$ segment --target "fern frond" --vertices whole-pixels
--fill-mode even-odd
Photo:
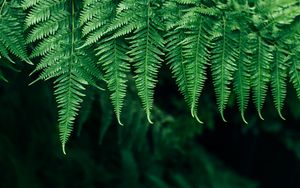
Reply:
[[[184,54],[183,56],[184,48],[183,50],[182,40],[183,42],[185,36],[183,31],[177,30],[173,30],[175,31],[169,31],[168,35],[166,37],[166,46],[167,50],[166,59],[168,63],[169,64],[173,74],[173,76],[176,80],[176,82],[180,92],[182,93],[187,103],[190,104],[190,97],[188,89],[187,69],[187,65],[185,63]]]
[[[47,20],[39,24],[39,26],[34,28],[30,33],[27,39],[27,43],[32,43],[36,41],[44,38],[50,35],[52,35],[58,30],[61,25],[65,25],[67,24],[62,22],[68,22],[69,13],[66,11],[60,11],[55,14],[56,15],[51,16],[51,19],[47,19]]]
[[[28,41],[29,42],[39,41],[38,47],[33,50],[32,57],[42,56],[41,61],[36,67],[34,72],[41,71],[41,72],[37,80],[47,80],[54,78],[56,100],[58,104],[59,113],[59,117],[58,121],[63,153],[65,154],[65,146],[73,129],[73,125],[83,100],[85,88],[88,85],[97,86],[97,81],[102,79],[101,73],[90,57],[91,55],[83,49],[78,49],[82,44],[81,36],[77,26],[79,24],[76,19],[77,15],[75,12],[75,0],[61,0],[49,1],[39,1],[31,7],[26,20],[28,26],[32,27]]]
[[[198,28],[193,28],[186,32],[186,37],[182,42],[184,50],[185,64],[186,64],[187,72],[186,72],[188,84],[188,93],[190,97],[189,105],[190,105],[192,116],[196,118],[200,122],[201,122],[198,117],[197,114],[198,101],[201,93],[204,86],[204,83],[206,79],[206,73],[205,71],[209,61],[209,54],[208,50],[209,44],[209,33],[207,25],[206,20],[203,16],[199,16]]]
[[[183,41],[186,37],[184,29],[178,28],[179,23],[174,21],[178,21],[183,16],[183,12],[179,9],[184,7],[178,5],[175,1],[168,1],[163,5],[166,12],[164,15],[166,22],[166,27],[168,32],[166,36],[165,35],[166,41],[166,46],[167,50],[166,59],[176,81],[179,91],[183,94],[184,98],[188,105],[191,105],[191,100],[188,88],[187,66],[185,63],[184,50]],[[192,116],[194,116],[194,112],[192,109]]]
[[[64,40],[65,34],[64,34],[60,32],[55,35],[50,36],[45,40],[41,41],[33,50],[33,51],[30,56],[30,58],[34,58],[39,56],[43,56],[50,52],[54,49],[58,48],[61,40]],[[45,35],[44,36],[45,38]]]
[[[95,44],[98,46],[95,51],[98,58],[99,56],[98,63],[102,65],[105,72],[104,76],[107,81],[108,87],[111,93],[110,97],[112,101],[118,122],[122,126],[121,118],[120,118],[126,92],[127,84],[127,74],[129,71],[129,58],[126,54],[128,47],[120,40],[116,38],[112,38],[108,35],[112,33],[107,32],[109,24],[115,16],[116,10],[116,6],[113,1],[107,0],[105,1],[85,1],[83,10],[80,17],[80,21],[83,26],[83,35],[87,36],[84,46]]]
[[[285,119],[282,115],[281,111],[283,107],[284,101],[286,97],[287,90],[286,86],[287,72],[289,65],[289,58],[286,52],[278,45],[275,49],[274,56],[274,60],[272,70],[271,84],[272,88],[272,92],[276,109],[277,109],[279,115],[283,120]]]
[[[121,113],[124,102],[125,94],[126,96],[127,80],[127,74],[130,69],[128,61],[129,61],[129,57],[126,54],[128,47],[121,41],[117,39],[107,39],[99,42],[96,55],[99,56],[99,61],[98,59],[99,64],[102,64],[105,72],[105,78],[108,83],[108,88],[112,93],[110,97],[112,101],[119,125],[123,125],[121,121]]]
[[[292,52],[293,52],[290,59],[291,64],[289,72],[290,81],[294,87],[297,93],[298,98],[300,99],[300,50],[299,46],[297,50],[297,47],[292,50]]]
[[[217,98],[218,107],[221,114],[222,119],[226,122],[224,115],[224,111],[228,102],[229,97],[231,92],[230,85],[233,79],[233,73],[237,70],[236,65],[236,61],[238,57],[238,53],[237,40],[233,37],[234,33],[231,29],[232,27],[230,22],[223,16],[222,20],[216,24],[216,29],[214,30],[213,39],[214,46],[213,47],[212,54],[211,59],[212,57],[212,64],[211,66],[214,85]]]
[[[254,101],[256,107],[260,118],[263,120],[263,118],[261,112],[267,94],[268,84],[271,78],[271,65],[273,61],[273,46],[265,42],[263,38],[257,34],[254,37],[253,56],[253,62],[250,69],[251,69],[251,79],[253,91],[253,95]]]
[[[11,61],[11,58],[9,56],[9,52],[8,51],[2,42],[0,42],[0,58],[4,57],[5,58],[11,62],[12,63],[14,63],[12,59]]]
[[[251,84],[250,80],[251,76],[250,75],[249,68],[251,64],[251,56],[249,47],[249,43],[248,41],[249,39],[247,35],[244,31],[240,31],[238,37],[238,57],[236,62],[237,66],[237,71],[235,71],[233,85],[234,83],[234,90],[236,94],[240,112],[244,123],[248,124],[245,118],[245,111],[247,108],[249,102],[250,90],[250,84]]]
[[[3,4],[1,5],[0,14],[0,23],[1,21],[0,28],[0,57],[2,56],[11,61],[12,62],[11,57],[10,59],[8,51],[9,52],[13,54],[22,60],[28,62],[26,63],[32,64],[29,59],[27,55],[24,38],[23,34],[24,30],[22,20],[24,19],[24,15],[18,7],[14,4],[15,2],[13,1],[9,2],[3,1]]]
[[[138,93],[142,101],[144,109],[146,110],[147,116],[149,123],[152,123],[150,116],[151,110],[153,106],[153,102],[154,88],[157,81],[158,70],[160,67],[163,60],[159,57],[165,54],[160,50],[163,48],[164,44],[163,38],[160,35],[150,23],[145,29],[138,31],[134,36],[130,38],[131,49],[128,54],[130,55],[134,63],[136,76],[135,75],[137,90],[138,88]]]
[[[116,18],[113,20],[108,29],[108,32],[114,31],[113,37],[115,38],[126,35],[134,31],[135,30],[143,29],[148,23],[148,18],[149,14],[152,14],[153,9],[148,8],[153,0],[142,0],[141,2],[135,3],[134,4],[132,0],[123,0],[118,6],[118,10]],[[142,15],[142,17],[139,16]]]
[[[44,1],[39,1],[35,4],[32,7],[25,21],[26,22],[26,26],[29,27],[38,23],[45,21],[54,16],[62,10],[61,8],[63,7],[67,0],[42,0]]]
[[[34,6],[41,1],[43,0],[23,0],[21,6],[24,8],[22,9],[27,9],[33,6]]]
[[[60,137],[62,144],[63,153],[66,154],[65,147],[66,143],[68,140],[73,129],[73,125],[78,112],[82,101],[82,97],[84,97],[83,90],[85,90],[84,86],[88,83],[83,80],[78,79],[78,75],[76,75],[76,70],[70,69],[69,71],[62,75],[56,80],[57,84],[55,87],[56,89],[54,93],[56,95],[56,99],[58,104],[59,112],[59,120]]]
[[[188,5],[192,4],[195,5],[199,3],[199,1],[197,0],[174,0],[178,3],[183,4],[190,4]]]
[[[259,30],[267,34],[275,36],[277,35],[279,30],[283,30],[283,26],[287,26],[292,24],[291,23],[300,15],[300,10],[299,1],[297,0],[277,0],[275,1],[271,0],[268,0],[264,1],[260,1],[256,4],[258,5],[256,10],[258,11],[256,16],[254,17],[258,17],[260,16],[259,20],[254,20],[256,21],[254,23],[258,26]],[[266,36],[269,37],[271,36]]]
[[[159,3],[155,0],[143,0],[138,2],[130,0],[125,0],[120,3],[119,7],[126,7],[123,11],[117,12],[117,17],[112,22],[108,30],[114,32],[113,38],[117,38],[133,31],[134,31],[133,35],[128,38],[130,45],[130,50],[128,53],[131,58],[135,68],[135,79],[139,97],[141,98],[144,108],[146,112],[148,121],[152,123],[150,116],[151,110],[153,107],[153,101],[154,89],[157,81],[158,69],[160,68],[162,60],[161,56],[165,54],[162,51],[164,45],[164,41],[160,33],[160,31],[163,27],[160,20],[157,15],[156,9]]]
[[[165,5],[166,12],[169,12],[165,15],[167,22],[167,27],[169,30],[167,35],[167,48],[168,50],[167,59],[170,65],[180,91],[183,95],[191,110],[191,114],[198,122],[202,123],[197,114],[198,103],[206,78],[206,69],[209,64],[209,48],[211,47],[209,34],[210,32],[208,24],[211,20],[206,17],[208,15],[199,9],[204,10],[204,8],[196,3],[196,5],[192,7],[185,7],[184,4],[194,4],[190,1],[185,3],[174,0],[167,3]]]
[[[116,6],[113,1],[109,0],[97,1],[86,1],[88,0],[84,1],[84,7],[82,12],[81,13],[80,18],[80,22],[83,27],[82,31],[83,35],[87,37],[84,46],[87,46],[95,43],[99,41],[106,33],[107,35],[107,30],[109,26],[109,24],[114,17],[115,7]]]

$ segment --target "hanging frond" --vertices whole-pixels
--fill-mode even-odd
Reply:
[[[298,98],[300,99],[300,47],[298,46],[292,50],[292,54],[290,60],[291,64],[289,72],[290,81],[294,87],[297,93]]]
[[[166,60],[167,60],[173,74],[173,76],[176,80],[176,82],[180,91],[183,95],[187,103],[190,104],[190,98],[188,89],[187,68],[184,57],[183,53],[184,49],[183,48],[182,42],[184,39],[185,35],[182,31],[178,31],[174,30],[176,31],[170,31],[168,35],[166,37],[166,47],[168,51]]]
[[[98,63],[102,65],[105,72],[104,76],[107,81],[108,87],[111,93],[111,99],[113,104],[117,119],[119,124],[122,125],[120,118],[125,96],[126,96],[127,80],[127,74],[130,70],[129,65],[129,58],[126,54],[128,48],[124,42],[116,38],[110,38],[110,32],[106,32],[109,25],[115,16],[116,12],[116,5],[110,0],[104,1],[85,1],[83,10],[80,17],[80,21],[83,26],[83,35],[88,36],[84,45],[90,45],[94,44],[98,47],[95,49],[97,58],[99,56]]]
[[[281,111],[283,107],[284,101],[286,97],[287,90],[286,85],[287,73],[289,64],[289,57],[287,51],[284,50],[281,45],[277,45],[275,48],[274,56],[274,60],[272,68],[272,75],[271,80],[272,93],[274,100],[275,106],[277,110],[279,115],[283,120],[285,119],[282,115]]]
[[[159,19],[157,9],[160,1],[152,0],[143,0],[138,2],[131,0],[124,0],[119,4],[116,18],[112,22],[108,30],[114,32],[113,38],[118,38],[132,32],[134,33],[128,38],[130,45],[130,49],[128,53],[134,65],[136,74],[135,77],[137,89],[147,115],[148,121],[152,123],[150,116],[151,116],[151,110],[153,107],[153,102],[154,90],[157,80],[158,71],[163,60],[162,57],[164,54],[162,50],[164,46],[164,41],[160,32],[163,28],[161,21]]]
[[[182,7],[183,10],[178,10],[176,2],[170,2],[165,4],[165,9],[169,9],[169,13],[166,17],[168,22],[167,27],[170,27],[169,32],[167,35],[166,46],[168,50],[167,59],[170,65],[178,86],[190,108],[192,116],[195,117],[198,122],[202,123],[197,114],[198,103],[206,78],[206,69],[209,64],[209,58],[210,38],[209,34],[210,32],[208,24],[211,20],[204,15],[214,15],[212,14],[206,14],[206,8],[195,6],[186,10]],[[177,18],[173,16],[174,11],[178,11]]]
[[[251,64],[251,50],[249,47],[249,38],[247,34],[243,30],[239,32],[238,39],[238,57],[236,61],[237,69],[234,74],[234,80],[233,82],[234,86],[234,90],[236,94],[240,112],[241,112],[241,116],[244,122],[244,123],[248,124],[245,118],[245,111],[247,108],[249,102],[250,92],[250,80],[251,76],[250,75],[249,68]]]
[[[191,110],[192,116],[196,118],[201,123],[197,115],[197,111],[198,101],[206,79],[206,74],[205,70],[208,64],[209,54],[208,49],[209,45],[208,28],[206,20],[203,16],[199,16],[198,28],[192,28],[186,32],[186,38],[182,41],[184,51],[183,54],[185,58],[184,62],[186,65],[187,72],[186,73],[187,77],[187,81],[188,93],[190,99],[189,103]]]
[[[183,15],[181,8],[184,8],[178,5],[175,1],[167,1],[164,5],[164,9],[166,13],[163,15],[166,21],[166,28],[168,32],[165,37],[166,39],[166,50],[167,48],[166,59],[168,65],[169,65],[177,84],[179,90],[183,95],[186,102],[190,105],[190,97],[188,89],[187,71],[187,67],[185,63],[185,58],[183,54],[184,52],[183,45],[182,41],[186,38],[185,29],[178,29],[178,21]]]
[[[115,39],[107,39],[109,40],[104,40],[97,45],[100,46],[96,49],[97,53],[96,55],[99,56],[99,63],[102,64],[105,72],[105,79],[107,80],[109,89],[112,93],[110,98],[111,98],[117,118],[119,125],[123,125],[120,118],[126,92],[127,84],[127,74],[130,70],[128,62],[130,58],[126,54],[126,50],[129,48],[122,41]]]
[[[251,72],[251,79],[253,92],[253,96],[254,102],[258,112],[260,118],[263,120],[263,118],[261,112],[264,103],[266,98],[268,86],[269,82],[271,78],[271,65],[273,61],[273,49],[274,47],[266,42],[264,40],[259,34],[254,34],[252,37],[254,44],[252,48],[253,50],[253,60],[252,58],[253,63],[252,63],[250,68]]]
[[[38,78],[34,81],[54,79],[55,93],[58,106],[60,136],[64,154],[66,144],[71,134],[75,120],[83,101],[86,87],[90,85],[98,88],[98,82],[102,80],[106,81],[118,123],[122,125],[121,118],[127,91],[127,84],[130,73],[131,63],[134,70],[133,77],[135,81],[138,95],[146,112],[148,121],[152,123],[151,113],[154,105],[154,94],[160,68],[164,60],[170,67],[174,78],[190,109],[192,116],[201,123],[200,119],[197,114],[201,94],[207,77],[212,77],[218,108],[224,121],[225,117],[224,113],[233,87],[243,121],[247,123],[245,115],[251,93],[260,118],[262,119],[262,109],[266,99],[268,88],[270,83],[274,103],[279,115],[283,119],[282,110],[286,96],[286,80],[288,75],[300,99],[300,74],[299,70],[300,48],[300,8],[298,0],[255,0],[252,7],[247,1],[187,0],[92,0],[77,1],[73,0],[21,0],[3,0],[0,6],[0,58],[11,61],[17,58],[30,63],[26,53],[26,45],[33,50],[30,57],[40,61],[36,66],[33,73],[39,73]],[[104,70],[103,79],[99,66]],[[207,75],[208,67],[212,75]],[[1,71],[0,79],[5,79]],[[24,25],[27,31],[23,30]]]
[[[77,49],[82,45],[81,36],[77,26],[79,25],[76,20],[77,16],[75,6],[75,0],[56,0],[54,1],[39,1],[29,6],[26,0],[23,4],[28,5],[30,8],[26,21],[27,26],[30,27],[30,34],[28,38],[28,42],[39,41],[38,47],[33,50],[32,57],[42,56],[41,62],[36,67],[35,71],[41,71],[41,72],[37,80],[47,80],[54,78],[56,100],[58,104],[59,113],[59,117],[58,121],[63,153],[65,153],[65,146],[72,132],[74,122],[83,101],[85,87],[89,84],[96,86],[97,80],[101,79],[101,74],[87,52]]]
[[[23,36],[24,31],[23,24],[24,14],[23,14],[21,9],[17,6],[17,2],[15,1],[2,1],[2,3],[0,6],[0,58],[2,57],[1,56],[7,59],[12,62],[14,62],[13,61],[9,55],[9,53],[13,54],[22,60],[28,62],[26,63],[32,64],[29,59],[27,55],[25,44],[24,35]]]
[[[82,32],[83,34],[86,38],[84,46],[88,46],[89,45],[94,44],[107,34],[107,31],[110,23],[115,16],[115,12],[116,6],[112,0],[104,0],[100,1],[94,0],[85,0],[84,3],[83,9],[80,15],[80,23],[83,27]]]
[[[213,39],[214,46],[213,47],[211,59],[212,59],[212,63],[211,67],[215,90],[217,98],[218,107],[221,114],[222,119],[226,122],[224,115],[224,111],[225,109],[231,92],[230,85],[233,79],[233,73],[237,70],[236,65],[236,61],[238,57],[238,45],[237,47],[238,42],[236,38],[233,38],[234,34],[233,35],[234,30],[231,29],[236,27],[233,27],[230,22],[224,15],[220,22],[216,23],[216,27],[214,28]]]

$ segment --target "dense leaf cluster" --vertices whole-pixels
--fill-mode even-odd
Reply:
[[[0,16],[0,56],[10,60],[9,52],[25,61],[30,62],[26,54],[26,46],[32,48],[30,58],[38,58],[39,62],[36,66],[34,71],[39,73],[37,80],[45,80],[54,79],[55,94],[59,111],[59,128],[64,154],[66,143],[71,133],[75,119],[78,113],[85,95],[85,91],[88,85],[101,89],[101,85],[107,85],[118,122],[122,125],[121,116],[127,89],[128,80],[135,79],[136,88],[149,122],[152,123],[151,114],[153,108],[155,87],[158,81],[158,74],[163,63],[168,64],[173,74],[180,91],[189,107],[193,117],[201,122],[197,114],[200,96],[207,78],[211,77],[214,86],[217,104],[223,120],[226,121],[224,112],[230,96],[233,90],[237,99],[242,118],[246,122],[245,113],[251,96],[262,120],[262,109],[266,98],[269,85],[279,116],[283,118],[282,110],[286,96],[287,79],[291,81],[300,99],[300,73],[299,69],[300,49],[300,6],[298,0],[155,0],[87,0],[80,1],[70,0],[24,0],[20,2],[16,0],[5,1],[1,3]]]

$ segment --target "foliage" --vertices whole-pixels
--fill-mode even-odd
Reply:
[[[12,57],[8,54],[10,53],[24,61],[30,64],[32,64],[27,56],[26,48],[25,46],[23,22],[25,14],[22,11],[18,6],[17,2],[11,1],[13,2],[2,1],[0,8],[0,46],[0,52],[1,66],[13,68],[9,63],[15,64]],[[3,73],[0,69],[0,79],[7,82],[7,80],[3,74]],[[7,59],[10,62],[6,62]]]
[[[251,95],[260,118],[263,119],[262,111],[270,84],[274,103],[280,117],[284,119],[282,112],[287,92],[287,80],[290,79],[300,97],[299,60],[299,20],[300,8],[298,0],[257,0],[253,1],[237,0],[168,0],[164,1],[156,0],[143,0],[139,1],[131,0],[86,0],[82,1],[68,0],[42,1],[38,0],[8,1],[4,0],[1,5],[1,56],[10,61],[9,52],[25,61],[30,62],[26,54],[26,47],[30,47],[32,52],[30,57],[34,62],[38,62],[33,72],[38,72],[39,76],[35,81],[53,79],[59,116],[58,121],[63,151],[65,154],[65,146],[73,129],[73,125],[81,107],[88,86],[100,89],[107,87],[110,93],[110,97],[119,124],[127,120],[121,118],[126,96],[129,81],[135,80],[136,90],[146,114],[149,123],[153,123],[151,112],[155,110],[154,95],[161,66],[165,63],[169,65],[179,89],[190,109],[192,117],[202,123],[198,115],[199,108],[199,100],[207,79],[213,83],[218,109],[225,122],[225,110],[228,105],[233,89],[243,121],[247,123],[245,115]],[[18,11],[10,11],[14,8]]]

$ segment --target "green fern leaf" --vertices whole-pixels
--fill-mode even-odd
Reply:
[[[199,3],[199,1],[197,0],[174,0],[178,3],[183,4],[191,4],[195,5]]]
[[[165,54],[162,51],[164,45],[164,41],[160,33],[162,27],[160,19],[157,16],[157,12],[155,12],[156,6],[159,4],[154,0],[144,0],[133,3],[132,0],[125,0],[120,3],[119,7],[125,7],[127,8],[118,10],[127,10],[118,12],[117,16],[111,24],[108,30],[111,31],[115,30],[114,38],[125,35],[130,32],[134,31],[133,36],[129,37],[130,49],[128,53],[131,58],[135,68],[135,77],[138,94],[142,100],[143,106],[146,112],[148,121],[152,123],[150,116],[151,116],[151,110],[153,107],[153,102],[154,88],[157,81],[157,76],[162,60],[161,56]]]
[[[248,124],[245,118],[245,111],[247,107],[249,101],[250,91],[250,80],[251,76],[249,72],[249,66],[251,65],[250,52],[248,40],[249,40],[246,33],[242,31],[240,31],[238,38],[238,58],[236,63],[237,65],[237,71],[235,71],[234,76],[234,90],[236,94],[238,102],[240,113],[241,111],[241,116],[244,122],[244,123]]]
[[[80,21],[83,26],[83,35],[88,36],[84,45],[88,45],[95,44],[99,47],[96,48],[97,55],[99,58],[98,63],[102,65],[105,72],[105,76],[104,76],[107,81],[108,87],[111,93],[111,98],[117,118],[119,124],[122,125],[120,117],[126,93],[127,81],[126,75],[129,71],[129,59],[126,53],[128,49],[122,41],[115,38],[110,38],[107,31],[109,24],[115,16],[116,10],[111,8],[115,6],[112,1],[105,0],[107,1],[85,1],[85,6],[83,11],[81,14]]]
[[[114,107],[117,118],[119,124],[122,125],[120,117],[126,93],[127,81],[126,77],[130,69],[128,63],[129,59],[126,53],[127,48],[123,42],[114,38],[109,40],[105,40],[101,41],[98,45],[99,46],[96,50],[99,57],[99,63],[103,65],[105,73],[105,78],[108,82],[108,89],[112,92],[111,97],[112,102]]]
[[[297,50],[297,47],[292,50],[293,51],[292,55],[290,59],[291,64],[289,72],[290,81],[296,90],[298,98],[300,99],[300,50],[299,46]]]
[[[8,2],[4,0],[2,6],[1,4],[0,13],[0,23],[1,21],[0,28],[0,57],[2,56],[11,61],[12,62],[11,57],[10,59],[8,51],[9,52],[20,58],[21,60],[25,61],[30,64],[32,64],[29,59],[27,55],[24,38],[23,33],[24,32],[22,19],[23,20],[24,19],[24,15],[21,11],[19,7],[15,4],[17,2],[13,1]]]
[[[39,1],[32,6],[32,7],[25,21],[26,21],[26,26],[28,27],[47,20],[57,14],[52,14],[55,13],[59,13],[60,11],[59,12],[60,7],[62,7],[67,0],[45,0],[43,1]]]
[[[77,15],[75,11],[75,0],[67,0],[61,1],[58,0],[54,1],[39,1],[31,6],[29,13],[26,20],[28,26],[32,26],[30,33],[28,42],[39,41],[38,47],[33,50],[32,57],[42,56],[41,62],[36,67],[34,72],[41,71],[41,72],[37,80],[47,80],[54,78],[56,100],[58,104],[59,114],[58,125],[59,123],[60,141],[61,139],[63,153],[65,154],[65,147],[72,131],[74,122],[83,101],[85,88],[88,85],[92,85],[97,87],[97,81],[102,79],[101,73],[93,62],[90,54],[83,49],[77,49],[82,45],[81,36],[77,26],[79,24],[76,19]],[[50,26],[55,26],[54,28]]]
[[[191,100],[188,88],[187,67],[185,63],[184,48],[183,41],[186,37],[185,30],[181,28],[178,28],[178,20],[183,16],[182,11],[179,9],[184,7],[178,5],[175,1],[167,1],[164,5],[164,9],[166,12],[164,16],[166,20],[166,27],[168,31],[167,35],[165,36],[166,40],[166,47],[167,51],[166,58],[177,84],[180,92],[182,93],[187,104],[191,105]],[[194,112],[192,109],[192,114],[194,117]]]
[[[162,38],[156,30],[149,24],[145,29],[141,30],[134,36],[130,38],[131,48],[128,54],[132,57],[136,71],[136,76],[135,76],[138,93],[142,101],[145,111],[146,109],[147,116],[149,123],[152,123],[150,116],[150,112],[153,106],[153,99],[155,83],[157,82],[157,76],[160,65],[163,60],[159,56],[165,55],[164,54],[161,49],[163,48],[164,42]]]
[[[233,75],[236,70],[236,61],[238,57],[237,44],[236,39],[232,37],[233,35],[233,31],[231,31],[232,26],[229,25],[232,23],[228,22],[224,16],[220,22],[216,24],[216,29],[214,30],[213,39],[214,46],[212,52],[212,63],[211,67],[215,90],[217,98],[218,107],[221,114],[222,119],[226,122],[224,115],[224,109],[225,109],[231,92],[229,86],[233,79]]]
[[[97,42],[109,32],[107,32],[109,25],[111,21],[115,16],[115,11],[114,9],[116,6],[113,1],[109,0],[97,1],[84,0],[84,7],[82,12],[81,13],[80,18],[80,22],[83,27],[82,31],[83,35],[87,37],[84,46],[87,46],[93,44]]]
[[[263,38],[257,34],[258,35],[254,36],[255,46],[253,46],[254,51],[253,54],[253,63],[251,66],[251,75],[252,79],[251,79],[253,91],[253,95],[254,101],[256,107],[260,118],[263,120],[263,118],[261,112],[267,93],[268,84],[271,78],[271,65],[273,61],[273,47],[265,42]]]
[[[198,101],[206,79],[206,68],[209,63],[209,47],[211,47],[210,42],[208,24],[210,20],[204,16],[206,14],[198,10],[204,8],[196,6],[191,8],[186,8],[171,1],[165,4],[165,6],[168,12],[165,16],[167,20],[167,28],[170,28],[167,37],[167,47],[168,51],[167,57],[178,86],[190,108],[192,116],[195,117],[198,122],[202,123],[197,114]],[[177,17],[173,15],[177,11]],[[178,3],[185,4],[182,1]]]
[[[23,0],[21,6],[24,8],[22,9],[27,9],[33,6],[34,6],[41,1],[43,0]]]
[[[68,12],[66,11],[61,11],[51,17],[51,19],[49,19],[43,22],[37,27],[34,28],[29,35],[27,39],[27,43],[32,43],[36,41],[46,37],[50,35],[52,35],[58,30],[61,25],[65,25],[67,24],[62,22],[67,22],[68,20],[67,18],[70,16]]]
[[[176,80],[176,82],[180,91],[183,95],[187,103],[190,104],[190,100],[188,88],[187,71],[187,67],[185,63],[184,64],[185,61],[183,53],[184,49],[183,48],[182,42],[184,39],[184,35],[183,31],[179,31],[175,30],[173,31],[169,31],[169,33],[166,37],[166,47],[168,51],[166,60],[167,60],[169,64],[173,74],[173,76]]]
[[[85,95],[81,92],[85,89],[83,85],[87,84],[88,83],[83,80],[78,80],[78,75],[71,73],[76,70],[71,69],[67,72],[56,80],[57,83],[55,92],[56,98],[58,104],[59,112],[59,123],[60,137],[62,144],[63,153],[66,154],[65,147],[66,144],[73,129],[73,125],[76,117],[78,113],[80,105],[82,101],[82,97]]]
[[[289,65],[288,62],[288,57],[286,52],[282,49],[281,50],[279,45],[275,48],[274,57],[274,61],[272,69],[272,75],[271,80],[272,80],[271,84],[272,88],[272,92],[276,109],[277,109],[279,115],[283,120],[285,119],[282,115],[281,111],[283,107],[284,101],[286,97],[286,89],[287,69]]]
[[[203,16],[199,16],[198,23],[198,28],[193,28],[185,33],[187,34],[186,38],[181,42],[183,43],[185,62],[184,62],[187,66],[188,93],[190,97],[189,105],[190,105],[192,116],[194,117],[201,123],[197,115],[197,111],[198,101],[206,79],[206,74],[205,70],[208,64],[209,53],[208,52],[209,41],[207,25],[205,18]]]

